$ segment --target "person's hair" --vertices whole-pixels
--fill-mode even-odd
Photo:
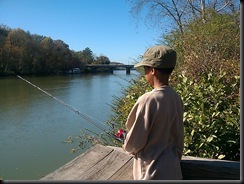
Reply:
[[[174,68],[175,67],[171,68],[155,68],[156,70],[163,74],[165,74],[169,75],[173,72]]]

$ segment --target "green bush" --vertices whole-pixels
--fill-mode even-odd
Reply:
[[[184,124],[185,128],[184,151],[184,155],[200,157],[206,158],[223,159],[235,161],[240,161],[240,103],[239,99],[240,95],[239,91],[240,89],[240,76],[229,77],[225,72],[221,72],[218,76],[210,72],[206,75],[200,75],[198,83],[194,82],[185,76],[184,72],[179,74],[180,73],[175,72],[171,79],[172,85],[181,96],[184,104]],[[115,98],[113,109],[114,114],[110,119],[117,123],[113,130],[114,132],[120,128],[125,128],[126,119],[137,98],[145,92],[153,89],[147,85],[143,76],[137,81],[136,81],[127,89],[123,90],[124,97],[119,98]],[[199,81],[201,85],[198,85]]]
[[[201,76],[200,82],[201,86],[195,83],[183,74],[175,76],[179,82],[174,86],[176,90],[182,97],[184,104],[184,122],[185,126],[184,155],[219,159],[223,159],[239,161],[240,159],[240,101],[239,103],[240,76],[235,76],[230,79],[232,80],[225,80],[230,77],[221,71],[220,75],[214,75],[211,73],[205,76]]]

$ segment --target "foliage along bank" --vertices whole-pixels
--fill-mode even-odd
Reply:
[[[65,43],[61,40],[53,40],[52,38],[40,35],[34,34],[25,31],[20,28],[12,29],[4,25],[0,25],[0,76],[19,74],[25,75],[34,74],[39,75],[60,74],[64,73],[69,70],[74,68],[78,68],[82,71],[85,64],[109,64],[110,62],[109,58],[103,55],[97,56],[88,47],[81,51],[75,51],[69,49],[69,45]]]

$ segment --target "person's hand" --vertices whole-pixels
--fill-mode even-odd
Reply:
[[[122,148],[125,152],[125,145],[123,143]]]

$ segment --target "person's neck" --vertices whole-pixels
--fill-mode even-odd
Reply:
[[[169,85],[168,82],[158,82],[160,83],[155,83],[154,85],[154,89],[162,87],[167,87]]]
[[[167,75],[163,75],[159,76],[155,76],[153,79],[153,85],[154,89],[161,87],[165,87],[169,85],[169,76]]]

